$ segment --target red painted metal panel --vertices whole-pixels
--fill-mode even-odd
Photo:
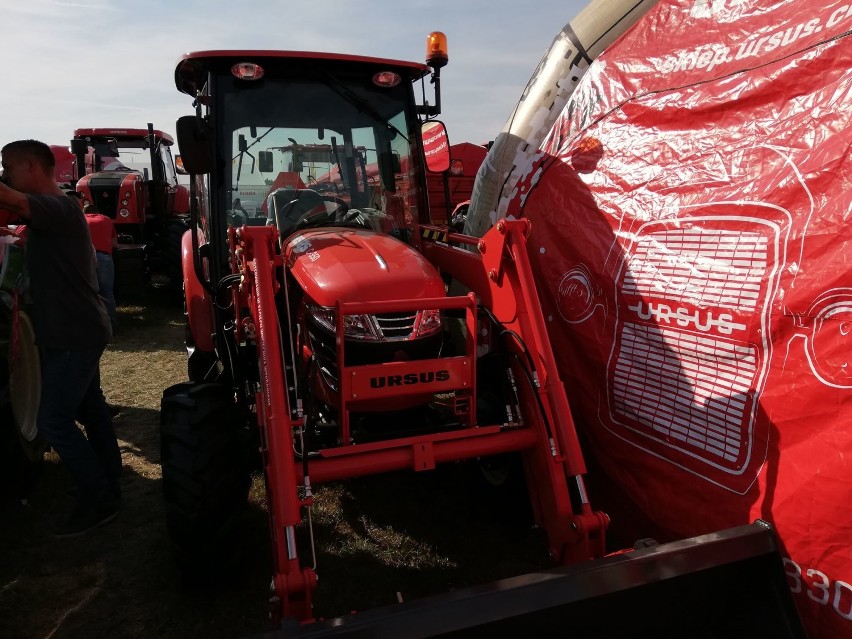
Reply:
[[[460,389],[470,389],[473,385],[472,375],[473,363],[471,357],[455,357],[432,360],[423,360],[404,362],[390,362],[374,365],[351,367],[345,369],[344,374],[349,376],[348,393],[346,401],[359,400],[359,401],[418,394],[445,392]]]

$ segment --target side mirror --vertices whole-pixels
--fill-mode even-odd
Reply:
[[[450,165],[450,154],[448,137],[445,125],[441,122],[436,120],[430,120],[422,124],[421,129],[426,166],[427,170],[434,173],[442,173],[448,170]]]
[[[272,173],[274,164],[273,161],[273,151],[260,151],[258,154],[259,171],[262,173]]]
[[[85,156],[88,152],[88,146],[86,140],[79,138],[73,138],[70,142],[70,149],[72,154],[77,155],[81,155]]]
[[[212,173],[215,167],[215,158],[213,132],[209,124],[203,120],[193,115],[179,117],[176,123],[176,130],[178,145],[181,151],[181,157],[184,169],[190,174],[197,175]]]

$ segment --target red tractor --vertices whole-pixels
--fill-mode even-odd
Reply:
[[[430,224],[426,170],[445,171],[449,165],[445,128],[433,118],[440,112],[439,71],[448,62],[443,34],[430,34],[427,64],[347,55],[278,51],[210,51],[184,55],[175,69],[176,88],[192,98],[197,112],[178,119],[177,134],[184,166],[192,176],[191,224],[182,241],[190,381],[164,390],[161,407],[161,456],[167,528],[189,575],[215,575],[239,547],[236,538],[258,452],[265,477],[273,559],[270,605],[275,624],[286,624],[286,636],[480,636],[533,630],[536,616],[550,629],[583,627],[597,637],[618,630],[640,636],[725,636],[734,610],[745,627],[764,636],[802,637],[771,529],[757,524],[605,558],[608,517],[591,506],[584,483],[585,465],[549,339],[525,247],[527,221],[503,221],[479,240]],[[317,484],[392,471],[429,471],[457,461],[523,473],[535,519],[546,534],[554,569],[492,585],[325,621],[316,619],[313,605],[319,567],[311,558],[313,489]],[[278,174],[295,173],[269,191],[260,214],[236,217],[232,209],[240,178],[264,152],[321,149],[340,177],[333,190],[307,178],[310,162],[293,162]],[[434,105],[416,98],[415,89],[429,75],[435,90]]]
[[[449,170],[441,173],[427,173],[427,183],[430,202],[431,220],[432,224],[451,224],[458,232],[462,230],[475,179],[480,166],[485,159],[487,152],[487,146],[466,142],[449,145],[451,160]]]
[[[171,147],[174,142],[173,137],[148,125],[147,129],[117,129],[95,128],[75,130],[71,145],[77,169],[76,191],[80,194],[82,205],[92,204],[96,211],[112,219],[118,234],[118,247],[115,254],[116,272],[116,290],[119,295],[141,287],[151,276],[167,277],[169,283],[177,287],[182,281],[180,261],[180,242],[187,225],[189,207],[187,186],[179,184]]]
[[[50,145],[50,149],[54,157],[55,163],[54,176],[56,181],[67,191],[73,192],[76,182],[76,159],[69,147],[58,145]]]

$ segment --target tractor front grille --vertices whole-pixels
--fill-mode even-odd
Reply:
[[[391,313],[374,315],[374,319],[384,338],[389,341],[406,340],[413,338],[418,312],[407,312],[405,313]]]
[[[92,202],[99,213],[112,219],[116,218],[118,208],[120,185],[111,180],[107,184],[99,183],[97,179],[92,179],[89,183],[90,192],[92,197]]]

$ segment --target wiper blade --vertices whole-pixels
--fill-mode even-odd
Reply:
[[[394,125],[375,110],[371,104],[356,94],[333,75],[325,69],[319,68],[315,68],[319,73],[327,78],[324,82],[328,87],[362,112],[367,114],[377,122],[385,126],[391,131],[400,136],[407,142],[409,142],[407,136]]]

